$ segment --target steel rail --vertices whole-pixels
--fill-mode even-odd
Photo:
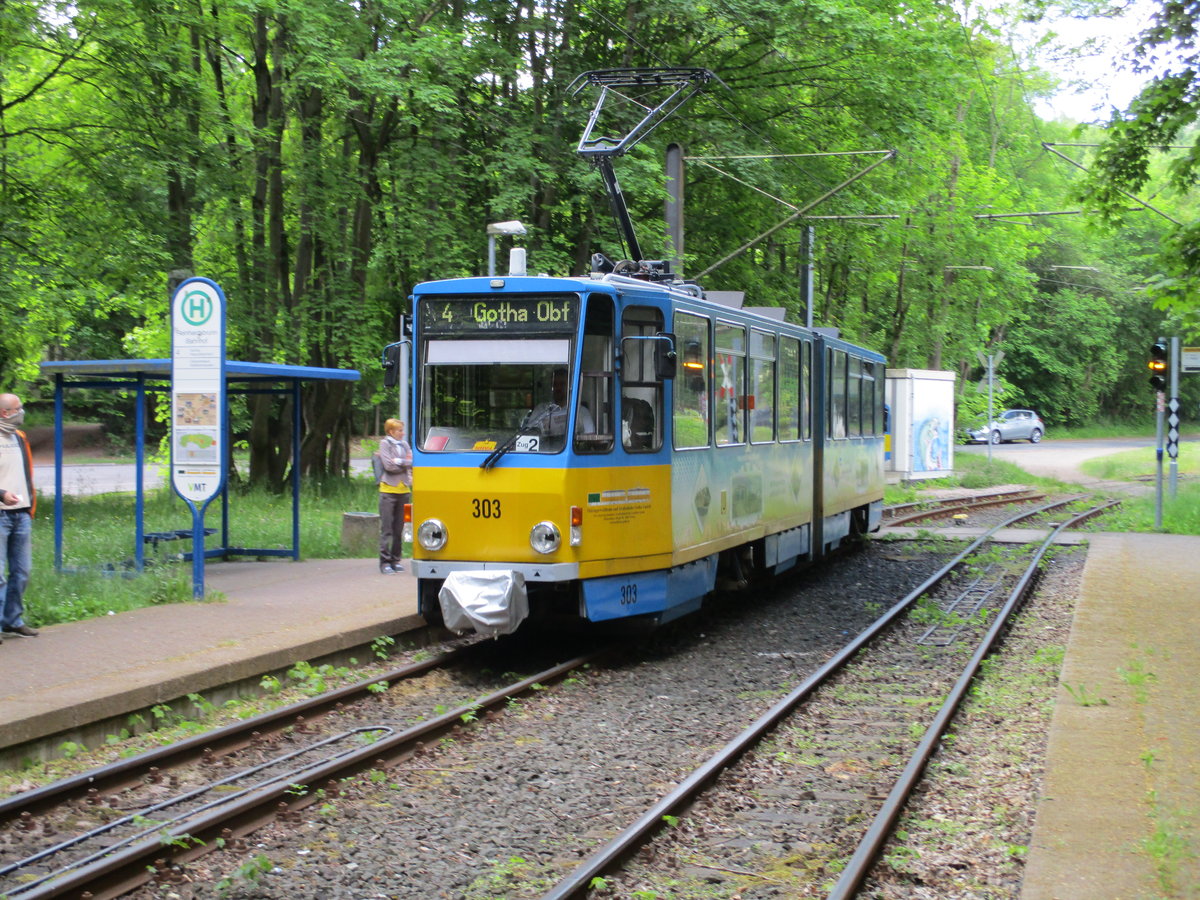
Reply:
[[[119,896],[151,879],[148,868],[190,861],[210,851],[231,837],[239,837],[274,819],[276,815],[303,808],[318,799],[317,788],[336,787],[337,781],[415,752],[424,741],[452,730],[482,710],[494,707],[545,682],[553,681],[609,652],[603,648],[552,667],[407,730],[314,767],[306,773],[309,780],[305,792],[298,792],[293,784],[274,783],[141,842],[28,891],[9,890],[9,896],[30,900],[66,897],[94,900]]]
[[[592,880],[610,869],[649,838],[664,822],[664,816],[677,812],[694,798],[713,779],[755,745],[797,706],[834,675],[862,649],[881,634],[931,588],[948,576],[950,572],[996,532],[1014,523],[1073,502],[1074,498],[1046,504],[1033,510],[1022,511],[994,526],[975,540],[842,648],[800,685],[770,708],[713,756],[694,770],[673,790],[659,800],[623,831],[581,863],[567,876],[542,896],[540,900],[569,900],[583,896]]]
[[[1031,495],[1030,491],[1022,489],[975,495],[974,497],[964,497],[946,498],[934,501],[931,507],[928,502],[916,501],[885,507],[883,511],[883,519],[888,520],[895,516],[906,515],[908,511],[917,511],[923,509],[932,509],[942,506],[954,505],[972,501],[998,501]]]
[[[905,803],[922,775],[930,757],[943,737],[984,660],[993,650],[1014,613],[1019,609],[1030,589],[1043,557],[1060,533],[1072,525],[1098,514],[1120,501],[1113,501],[1078,515],[1055,527],[1043,541],[945,700],[869,828],[828,896],[828,900],[847,900],[854,897],[891,833]]]
[[[299,720],[322,715],[341,704],[369,694],[372,685],[410,678],[431,669],[442,667],[477,652],[481,642],[439,654],[427,660],[402,666],[378,676],[172,744],[13,796],[0,801],[0,825],[19,817],[24,812],[37,813],[93,790],[102,793],[110,793],[147,778],[155,768],[179,766],[210,753],[232,750],[249,743],[254,733],[263,734],[281,730]]]
[[[887,520],[888,526],[898,526],[909,522],[949,517],[961,512],[1007,505],[1013,503],[1032,502],[1044,499],[1046,494],[1033,492],[1022,492],[1022,493],[993,498],[969,499],[949,502],[941,506],[919,510],[906,514],[894,516]],[[1075,496],[1070,502],[1080,498]]]
[[[189,820],[210,809],[215,809],[276,783],[282,782],[290,786],[304,783],[308,772],[330,759],[343,756],[352,751],[344,751],[272,776],[257,783],[211,800],[196,808],[178,813],[165,820],[148,820],[150,814],[165,811],[223,787],[232,786],[249,777],[311,754],[326,747],[343,742],[357,735],[395,733],[390,726],[364,726],[332,736],[214,782],[192,789],[106,823],[92,830],[68,839],[22,860],[0,867],[0,877],[7,876],[127,825],[133,824],[141,828],[139,832],[121,838],[81,859],[74,860],[56,870],[22,883],[5,894],[6,899],[20,896],[41,884],[100,859],[141,839],[160,834],[170,827]],[[150,827],[142,827],[142,819],[151,822]]]

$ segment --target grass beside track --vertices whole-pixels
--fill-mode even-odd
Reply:
[[[1115,531],[1200,535],[1200,444],[1185,442],[1180,444],[1178,490],[1174,499],[1164,487],[1163,528],[1155,528],[1155,497],[1152,484],[1148,484],[1146,492],[1135,495],[1122,491],[1110,491],[1107,496],[1121,499],[1121,505],[1084,529]],[[1031,475],[1010,462],[966,453],[955,455],[955,476],[935,480],[888,486],[885,491],[885,504],[895,504],[917,501],[925,490],[960,488],[978,489],[1007,484],[1023,484],[1050,492],[1072,493],[1081,491],[1081,485]],[[1143,481],[1153,476],[1155,469],[1155,448],[1150,447],[1125,451],[1087,461],[1081,467],[1085,474],[1104,481],[1124,482]]]
[[[95,497],[63,497],[63,574],[54,571],[54,498],[44,497],[39,504],[33,542],[33,575],[25,598],[27,619],[34,627],[97,617],[152,605],[192,601],[191,564],[177,558],[184,551],[190,551],[190,540],[161,542],[155,550],[146,545],[146,570],[139,574],[131,570],[134,555],[135,501],[132,494],[108,494]],[[367,477],[305,483],[300,496],[300,549],[302,558],[321,559],[346,557],[340,540],[344,512],[378,510],[377,486]],[[286,550],[291,544],[291,493],[275,494],[263,490],[231,491],[229,504],[230,546]],[[168,487],[146,494],[144,518],[145,532],[173,531],[192,528],[191,511]],[[205,517],[205,527],[220,528],[220,503],[213,502]],[[207,547],[215,546],[216,534],[207,538]],[[207,600],[222,599],[214,593]]]
[[[918,501],[925,492],[932,490],[962,488],[976,490],[1005,485],[1026,485],[1050,492],[1073,492],[1078,487],[1053,479],[1034,476],[1008,461],[996,458],[989,461],[985,456],[962,453],[955,456],[955,475],[944,478],[885,486],[885,504],[890,505]]]
[[[1200,535],[1200,444],[1182,441],[1179,445],[1177,490],[1175,498],[1169,495],[1169,460],[1163,460],[1164,483],[1162,513],[1163,528],[1154,527],[1156,500],[1153,487],[1156,470],[1156,448],[1150,447],[1133,449],[1084,462],[1080,468],[1086,475],[1106,481],[1141,482],[1148,484],[1147,494],[1125,500],[1120,509],[1105,518],[1103,527],[1108,530]]]

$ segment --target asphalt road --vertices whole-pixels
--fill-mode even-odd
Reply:
[[[990,446],[993,458],[1009,461],[1033,475],[1089,486],[1112,485],[1086,475],[1080,471],[1080,465],[1087,460],[1137,448],[1147,448],[1148,460],[1147,474],[1153,474],[1155,438],[1110,438],[1106,439],[1054,440],[1046,439],[1036,445],[1023,441]],[[990,445],[980,444],[957,445],[956,452],[978,455],[987,455]],[[1150,487],[1139,482],[1132,486]]]

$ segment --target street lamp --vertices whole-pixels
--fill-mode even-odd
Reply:
[[[495,252],[496,235],[523,235],[527,233],[525,226],[520,221],[512,220],[503,222],[488,224],[486,230],[488,237],[488,275],[493,277],[496,273]]]

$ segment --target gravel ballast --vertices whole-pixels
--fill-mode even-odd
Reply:
[[[785,578],[768,590],[728,595],[706,612],[629,645],[618,661],[541,691],[392,769],[374,771],[330,790],[295,818],[272,825],[137,892],[143,898],[500,898],[538,897],[586,855],[610,838],[894,602],[941,564],[949,551],[935,542],[875,541],[861,551],[834,560],[822,569]],[[931,763],[932,779],[910,805],[902,828],[907,836],[886,850],[867,897],[1016,897],[1040,775],[1045,733],[1083,557],[1079,552],[1059,554],[957,724],[954,736]],[[762,879],[714,878],[703,896],[735,898]],[[682,897],[668,881],[647,884],[645,896]],[[748,896],[811,896],[776,884],[777,893],[744,893]],[[610,891],[596,896],[634,896]]]

